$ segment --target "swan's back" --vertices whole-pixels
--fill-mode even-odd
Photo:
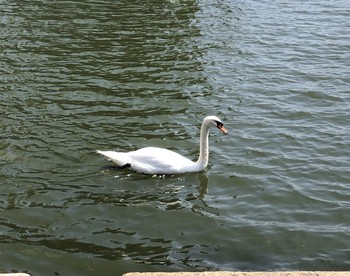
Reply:
[[[162,148],[154,147],[145,147],[147,148],[142,148],[135,151],[128,152],[98,151],[98,152],[117,164],[119,166],[130,165],[133,170],[143,173],[152,174],[175,174],[184,172],[197,171],[196,164],[192,161],[185,157],[173,151]]]
[[[129,153],[129,157],[133,160],[131,164],[131,168],[137,171],[146,173],[157,174],[174,174],[183,172],[184,168],[186,168],[194,165],[195,163],[188,159],[173,151],[162,148],[152,147],[147,147]]]

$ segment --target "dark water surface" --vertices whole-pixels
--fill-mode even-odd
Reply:
[[[34,275],[117,275],[133,271],[273,270],[350,270],[350,1],[240,1],[194,1],[188,0],[146,1],[0,1],[0,103],[1,125],[0,154],[0,272],[25,271]],[[211,151],[208,171],[201,173],[167,177],[154,177],[114,169],[94,150],[103,149],[126,151],[150,145],[170,148],[193,159],[197,159],[200,122],[207,115],[219,115],[231,135],[222,136],[214,130],[210,138]]]

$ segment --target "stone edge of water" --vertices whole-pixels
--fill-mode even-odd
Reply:
[[[0,276],[31,276],[29,274],[25,273],[0,273]]]
[[[215,272],[131,272],[123,274],[123,276],[350,276],[350,271],[294,271],[272,272],[241,272],[217,271]],[[29,274],[25,273],[0,273],[0,276],[30,276]]]
[[[233,272],[227,271],[218,271],[214,272],[131,272],[123,274],[123,276],[350,276],[350,271],[287,271],[267,272],[269,271],[263,272],[241,272],[237,271]]]

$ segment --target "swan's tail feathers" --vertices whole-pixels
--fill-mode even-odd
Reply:
[[[104,156],[109,160],[115,163],[119,166],[121,167],[125,167],[131,164],[131,161],[127,154],[127,153],[116,152],[112,151],[103,151],[97,150],[96,152]]]

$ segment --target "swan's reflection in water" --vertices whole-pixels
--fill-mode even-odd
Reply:
[[[208,193],[209,187],[209,178],[206,172],[202,172],[195,174],[187,174],[182,176],[170,175],[155,175],[152,177],[146,175],[134,173],[129,173],[123,170],[124,173],[120,174],[121,169],[115,166],[104,166],[105,171],[114,171],[119,173],[113,177],[120,180],[127,180],[133,183],[122,186],[125,188],[115,188],[112,192],[100,194],[93,194],[85,192],[80,192],[81,201],[82,200],[89,198],[90,203],[94,204],[103,202],[117,206],[121,206],[152,205],[158,208],[169,210],[172,210],[186,208],[190,208],[189,202],[197,201],[197,205],[201,205],[208,208],[208,204],[205,202],[205,198]],[[138,185],[134,185],[137,180],[141,182],[145,181],[142,186]],[[193,182],[192,186],[187,184]]]
[[[210,177],[207,172],[184,174],[186,175],[160,175],[152,177],[148,175],[134,173],[127,170],[123,170],[117,169],[113,166],[108,166],[103,173],[113,177],[110,186],[102,191],[97,193],[95,187],[92,191],[84,190],[77,191],[73,200],[85,205],[100,205],[120,207],[129,207],[146,206],[167,211],[186,209],[201,215],[216,216],[218,211],[215,207],[211,207],[212,195],[208,197]]]
[[[198,197],[203,200],[204,200],[205,195],[208,193],[208,187],[209,179],[206,173],[199,173],[198,176],[199,184],[200,184],[197,189],[198,189],[199,194]]]

